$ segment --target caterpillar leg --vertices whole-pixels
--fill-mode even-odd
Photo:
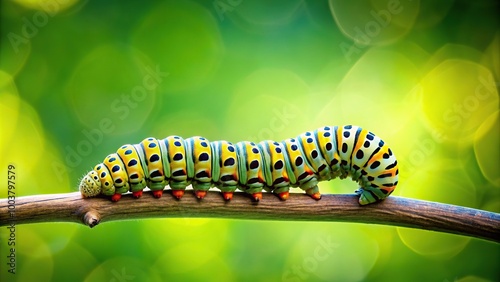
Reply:
[[[195,190],[194,192],[195,196],[199,199],[203,199],[207,194],[207,191],[201,190]]]
[[[161,198],[163,193],[163,190],[155,190],[157,191],[152,191],[153,197],[156,198]]]
[[[320,200],[321,198],[321,194],[317,185],[316,185],[312,187],[306,190],[305,189],[306,194],[310,196],[312,198],[316,200]]]
[[[283,200],[283,201],[288,199],[289,197],[289,192],[287,191],[283,192],[277,194],[280,199]]]
[[[225,201],[229,201],[232,200],[234,192],[236,191],[237,187],[238,186],[232,185],[220,185],[222,186],[217,186],[221,191],[222,196]]]
[[[116,193],[111,196],[111,201],[116,202],[117,202],[121,199],[121,195],[120,193]]]
[[[273,190],[272,192],[276,195],[282,200],[284,201],[288,199],[289,197],[289,191],[290,187],[288,186],[282,186],[284,187],[279,187]]]
[[[182,180],[184,181],[180,181],[173,179],[175,180],[170,181],[169,185],[172,190],[172,194],[176,199],[180,200],[183,196],[185,192],[186,187],[190,184],[188,181]]]
[[[177,199],[181,199],[183,196],[185,191],[183,190],[172,190],[172,195]]]
[[[256,193],[252,193],[251,196],[253,201],[255,202],[259,202],[262,198],[262,192],[258,192]]]
[[[143,191],[144,190],[138,190],[140,191],[136,191],[132,193],[133,197],[137,199],[141,197],[142,197]]]
[[[232,199],[233,195],[233,192],[221,192],[224,199],[224,200],[228,201]]]
[[[205,182],[195,181],[192,184],[193,190],[194,188],[194,193],[197,199],[202,199],[206,196],[208,191],[211,187],[213,185],[209,182]]]

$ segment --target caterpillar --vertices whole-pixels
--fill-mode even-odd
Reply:
[[[279,142],[268,140],[257,143],[244,141],[233,144],[227,141],[216,141],[210,142],[205,138],[197,136],[185,139],[178,136],[170,136],[163,139],[147,138],[138,144],[121,146],[116,152],[109,155],[82,178],[79,188],[84,198],[100,195],[111,196],[112,201],[119,201],[122,194],[131,191],[134,198],[141,198],[144,187],[148,186],[155,198],[160,198],[166,185],[169,185],[175,198],[180,199],[184,194],[186,187],[191,184],[197,198],[202,199],[211,187],[216,186],[221,192],[224,200],[231,200],[233,193],[237,189],[245,191],[255,201],[262,199],[262,190],[274,193],[283,200],[288,199],[290,187],[299,187],[314,199],[319,200],[321,196],[317,185],[319,181],[350,177],[360,185],[355,192],[359,197],[359,204],[364,205],[382,200],[389,196],[398,184],[398,164],[395,156],[389,147],[376,135],[357,126],[347,125],[345,126],[322,127]]]

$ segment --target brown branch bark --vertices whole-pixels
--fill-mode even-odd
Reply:
[[[360,207],[357,195],[324,195],[320,201],[316,201],[303,194],[290,194],[288,201],[281,201],[274,195],[264,193],[263,199],[257,203],[252,202],[245,193],[239,192],[234,194],[233,200],[225,202],[218,192],[210,191],[203,200],[198,200],[191,193],[187,193],[181,200],[177,200],[167,190],[161,199],[154,199],[149,191],[140,199],[135,199],[130,195],[125,195],[116,204],[105,198],[82,199],[78,192],[74,193],[30,196],[16,198],[14,204],[6,199],[0,199],[0,226],[19,224],[46,222],[71,222],[80,223],[92,227],[102,222],[117,220],[162,217],[176,218],[185,217],[199,217],[294,221],[333,221],[380,224],[414,228],[451,233],[500,242],[500,214],[464,207],[392,196],[379,203]]]

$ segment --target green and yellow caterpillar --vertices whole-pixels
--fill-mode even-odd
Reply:
[[[323,127],[280,142],[267,140],[257,144],[245,141],[234,144],[226,141],[209,141],[202,137],[193,137],[186,139],[176,136],[170,136],[164,139],[146,138],[141,143],[124,145],[108,156],[82,178],[79,189],[83,197],[90,197],[101,195],[111,196],[111,201],[118,201],[124,193],[131,191],[136,198],[141,197],[143,189],[147,186],[156,198],[160,198],[166,185],[170,186],[173,196],[179,199],[183,196],[187,185],[192,185],[196,197],[203,198],[211,187],[215,186],[220,189],[225,200],[231,200],[234,190],[239,189],[251,195],[252,199],[256,201],[262,199],[262,189],[274,193],[284,200],[288,199],[290,187],[299,187],[314,199],[319,200],[321,196],[317,185],[319,181],[350,177],[359,183],[359,189],[355,192],[360,195],[359,204],[364,205],[385,199],[392,193],[398,183],[398,164],[395,156],[389,147],[376,135],[357,126],[347,125],[340,127]]]

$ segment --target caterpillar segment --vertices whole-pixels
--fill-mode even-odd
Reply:
[[[359,204],[364,205],[385,199],[393,192],[398,183],[398,163],[392,151],[381,139],[371,132],[357,126],[347,125],[345,126],[322,127],[279,142],[267,140],[256,143],[244,141],[233,144],[224,140],[211,142],[204,138],[197,136],[185,139],[178,136],[170,136],[163,139],[147,138],[135,145],[128,144],[121,147],[116,152],[109,155],[81,179],[80,190],[83,197],[92,197],[100,195],[111,197],[112,202],[120,200],[121,195],[130,191],[135,198],[141,197],[144,188],[148,187],[156,199],[162,197],[165,186],[169,185],[175,198],[182,199],[187,185],[192,185],[196,197],[203,200],[208,190],[215,186],[220,190],[224,200],[231,200],[235,191],[239,189],[249,194],[253,201],[261,201],[263,190],[273,193],[283,200],[288,199],[290,187],[300,187],[308,195],[314,199],[319,200],[321,196],[318,186],[319,181],[350,177],[360,185],[356,192],[359,196]]]
[[[339,153],[337,149],[338,147],[337,132],[338,126],[333,127],[328,127],[320,128],[314,131],[314,134],[318,143],[322,157],[328,165],[330,170],[330,180],[338,177],[342,178],[344,174],[340,167],[340,158]]]
[[[105,157],[104,164],[108,169],[111,175],[112,180],[114,184],[114,193],[110,199],[115,202],[120,200],[122,194],[127,192],[131,189],[128,181],[128,177],[125,170],[123,161],[122,161],[117,153],[113,153]]]
[[[125,168],[126,177],[130,186],[130,190],[132,193],[134,198],[141,198],[143,189],[146,185],[146,182],[143,168],[140,161],[138,153],[136,149],[133,145],[128,144],[124,145],[117,150],[118,155],[122,161]]]
[[[240,189],[250,194],[254,201],[258,201],[262,199],[262,190],[265,185],[262,154],[259,148],[254,142],[243,141],[236,144],[239,163],[238,171],[240,176]]]
[[[216,141],[211,143],[213,160],[212,158],[212,180],[214,183],[221,191],[223,198],[227,201],[231,200],[234,192],[238,187],[239,182],[238,161],[238,157],[236,147],[232,143],[225,141]]]
[[[167,158],[162,158],[162,151],[167,153],[167,150],[164,142],[160,142],[156,139],[151,137],[145,139],[136,147],[140,147],[141,151],[143,152],[141,160],[145,171],[146,179],[146,183],[155,198],[161,198],[162,196],[164,187],[169,184],[168,180],[170,177],[170,166]]]
[[[271,140],[267,140],[259,143],[258,145],[260,149],[264,156],[265,161],[266,177],[266,190],[271,190],[275,194],[282,200],[288,199],[289,195],[290,180],[289,180],[284,152],[285,148],[282,144]]]
[[[186,146],[186,152],[190,152],[192,154],[188,154],[188,170],[194,170],[194,175],[189,177],[192,179],[191,183],[193,187],[195,195],[198,199],[202,199],[206,196],[207,192],[212,186],[212,150],[209,141],[202,137],[193,137],[185,140]]]
[[[290,138],[283,141],[282,142],[286,149],[288,156],[288,165],[290,165],[296,179],[296,183],[291,183],[294,187],[298,186],[304,190],[310,196],[314,199],[318,200],[322,197],[317,186],[318,182],[313,169],[304,157],[304,153],[298,139],[294,138]]]
[[[178,136],[170,136],[162,140],[166,146],[166,151],[162,153],[162,157],[168,159],[170,164],[171,177],[170,178],[170,186],[172,190],[172,194],[176,199],[181,199],[185,192],[185,188],[189,185],[188,178],[188,173],[192,174],[192,167],[187,166],[186,153],[185,147],[186,147],[184,140]]]

